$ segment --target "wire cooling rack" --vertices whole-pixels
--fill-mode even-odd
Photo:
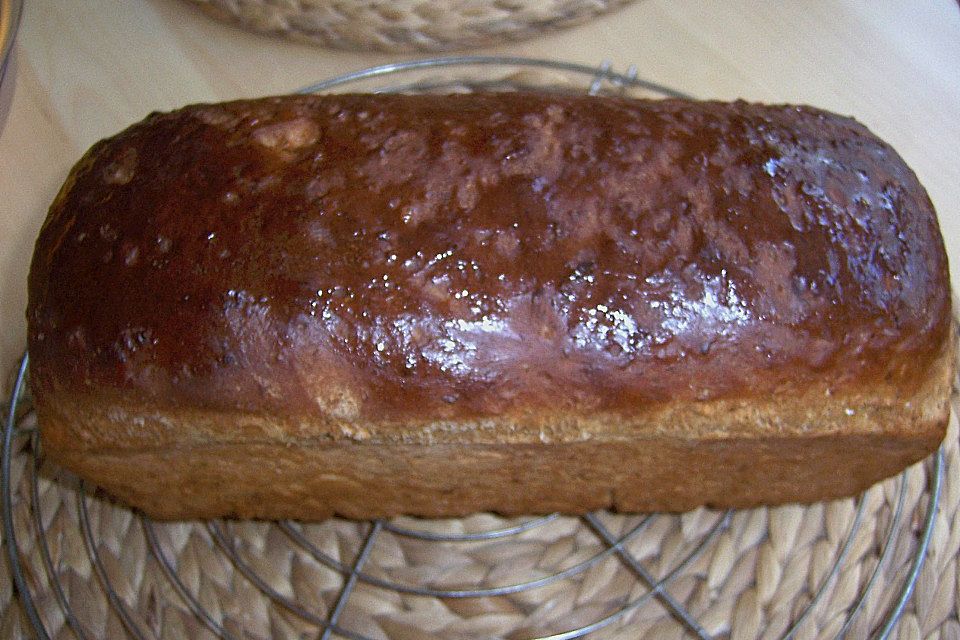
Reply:
[[[943,452],[856,498],[817,505],[719,512],[702,509],[686,514],[617,515],[603,511],[578,518],[556,515],[509,519],[486,514],[455,520],[398,519],[357,522],[335,519],[322,523],[230,521],[159,523],[115,504],[44,460],[28,388],[28,356],[23,357],[10,399],[2,450],[3,526],[11,575],[28,625],[38,637],[227,638],[308,637],[374,640],[385,638],[571,638],[889,637],[910,598],[931,539],[943,478]],[[561,62],[514,58],[452,57],[381,66],[313,85],[303,91],[449,91],[536,89],[650,96],[682,96],[680,92],[638,78],[634,67],[618,74],[606,63],[597,68]]]

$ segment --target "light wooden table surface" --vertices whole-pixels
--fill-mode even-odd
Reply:
[[[895,146],[919,175],[937,207],[952,263],[954,287],[960,288],[960,13],[956,0],[873,0],[851,1],[803,0],[637,0],[634,5],[581,27],[521,43],[472,52],[558,58],[595,65],[607,59],[619,70],[636,63],[641,75],[700,97],[807,103],[856,117]],[[287,92],[333,75],[404,57],[331,51],[250,34],[212,21],[179,0],[27,0],[17,45],[0,97],[0,365],[7,371],[24,348],[26,275],[34,241],[48,205],[74,161],[89,145],[152,112],[192,102]]]

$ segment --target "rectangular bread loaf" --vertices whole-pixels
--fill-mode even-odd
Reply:
[[[854,494],[929,454],[944,436],[954,358],[947,261],[933,206],[913,173],[891,148],[853,120],[807,107],[494,93],[450,96],[293,96],[195,106],[149,118],[94,146],[76,166],[50,209],[36,246],[29,281],[30,376],[46,455],[153,517],[368,518],[401,514],[452,516],[483,510],[512,513],[674,510],[812,501]]]

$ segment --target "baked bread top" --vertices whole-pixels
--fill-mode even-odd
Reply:
[[[28,314],[32,385],[41,393],[121,393],[153,402],[203,408],[324,415],[348,422],[393,422],[420,416],[452,421],[531,413],[629,413],[659,403],[751,398],[888,387],[907,390],[921,381],[948,341],[950,297],[946,255],[932,205],[915,175],[891,148],[853,120],[807,107],[670,100],[652,101],[520,93],[443,96],[355,95],[279,97],[191,107],[149,118],[94,146],[75,167],[53,205],[38,240],[30,273]]]

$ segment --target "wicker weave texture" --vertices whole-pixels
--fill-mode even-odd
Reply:
[[[320,45],[351,50],[375,50],[392,52],[440,51],[473,48],[528,38],[544,32],[578,24],[626,4],[632,0],[282,0],[192,0],[208,14],[259,32],[279,34]]]

